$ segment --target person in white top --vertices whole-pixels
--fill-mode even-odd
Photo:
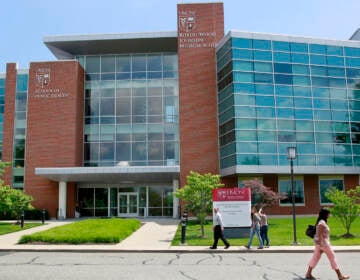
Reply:
[[[308,269],[305,278],[315,280],[313,279],[317,279],[312,275],[312,271],[317,264],[321,257],[322,253],[325,253],[329,260],[332,268],[336,273],[339,280],[348,279],[351,277],[347,275],[343,275],[340,271],[339,267],[336,260],[335,254],[330,244],[330,229],[327,223],[327,220],[330,216],[330,211],[324,208],[320,210],[316,224],[316,233],[314,237],[315,248],[313,255],[308,264]]]
[[[214,240],[213,245],[209,248],[212,249],[217,249],[218,240],[220,239],[224,242],[225,246],[225,249],[227,249],[231,246],[230,245],[229,243],[224,236],[223,231],[224,231],[224,227],[221,214],[220,215],[219,208],[214,208],[213,222]]]

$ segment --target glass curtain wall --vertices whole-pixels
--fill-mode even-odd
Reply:
[[[27,98],[28,84],[28,74],[19,74],[18,73],[16,83],[15,111],[14,134],[13,162],[12,187],[18,189],[24,189],[24,179],[25,157],[25,149],[26,127]]]
[[[228,40],[217,53],[218,82],[221,168],[239,165],[285,166],[289,164],[286,151],[287,146],[297,146],[297,158],[293,164],[303,166],[360,166],[360,48],[343,46],[241,38],[232,37]]]
[[[179,165],[179,159],[178,97],[178,74],[177,55],[173,53],[159,53],[155,54],[141,54],[90,56],[82,56],[77,58],[86,71],[84,153],[84,166],[115,166],[124,162],[132,166],[156,166]]]
[[[81,216],[116,216],[124,209],[118,209],[119,195],[131,193],[136,194],[137,199],[135,207],[137,207],[136,211],[137,215],[143,217],[147,216],[168,217],[173,217],[173,202],[172,187],[162,186],[141,186],[139,187],[124,187],[120,188],[114,187],[79,187],[77,196],[79,203],[78,208]],[[128,207],[131,205],[125,204],[121,207]],[[126,210],[122,212],[126,214]]]

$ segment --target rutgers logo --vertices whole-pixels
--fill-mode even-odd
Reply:
[[[218,197],[223,200],[224,199],[228,196],[226,195],[228,195],[226,190],[218,190]]]
[[[36,81],[37,85],[43,88],[49,85],[50,81],[50,68],[39,68],[36,72]]]
[[[184,32],[188,32],[194,30],[195,28],[196,21],[195,12],[190,12],[192,11],[186,12],[183,11],[179,16],[179,29]]]

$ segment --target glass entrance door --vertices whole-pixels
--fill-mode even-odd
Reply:
[[[129,192],[127,193],[119,193],[118,196],[118,216],[125,217],[134,216],[138,216],[138,193],[136,192]]]

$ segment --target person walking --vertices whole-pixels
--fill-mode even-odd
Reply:
[[[335,255],[330,243],[330,229],[327,223],[327,221],[330,216],[330,210],[322,208],[319,213],[316,224],[316,233],[314,237],[314,241],[315,247],[313,255],[308,264],[308,269],[305,276],[306,279],[317,279],[312,275],[312,271],[315,267],[320,259],[322,253],[325,253],[328,258],[332,268],[336,273],[339,280],[348,279],[350,278],[350,276],[342,274],[337,263]]]
[[[260,222],[260,235],[262,239],[263,243],[263,244],[265,247],[269,247],[270,245],[269,239],[268,236],[268,221],[266,213],[264,212],[262,208],[260,208],[259,213],[261,219]]]
[[[247,249],[251,249],[253,238],[255,234],[256,234],[259,241],[259,245],[258,249],[263,249],[263,241],[260,235],[260,221],[261,219],[259,214],[256,208],[254,206],[251,211],[251,220],[250,237],[247,245],[245,246]]]
[[[221,239],[225,245],[225,247],[223,248],[227,249],[230,247],[230,243],[228,242],[224,236],[223,231],[224,233],[224,227],[221,214],[220,215],[219,208],[215,207],[214,209],[213,222],[214,240],[213,245],[209,248],[212,249],[217,249],[218,240]]]

